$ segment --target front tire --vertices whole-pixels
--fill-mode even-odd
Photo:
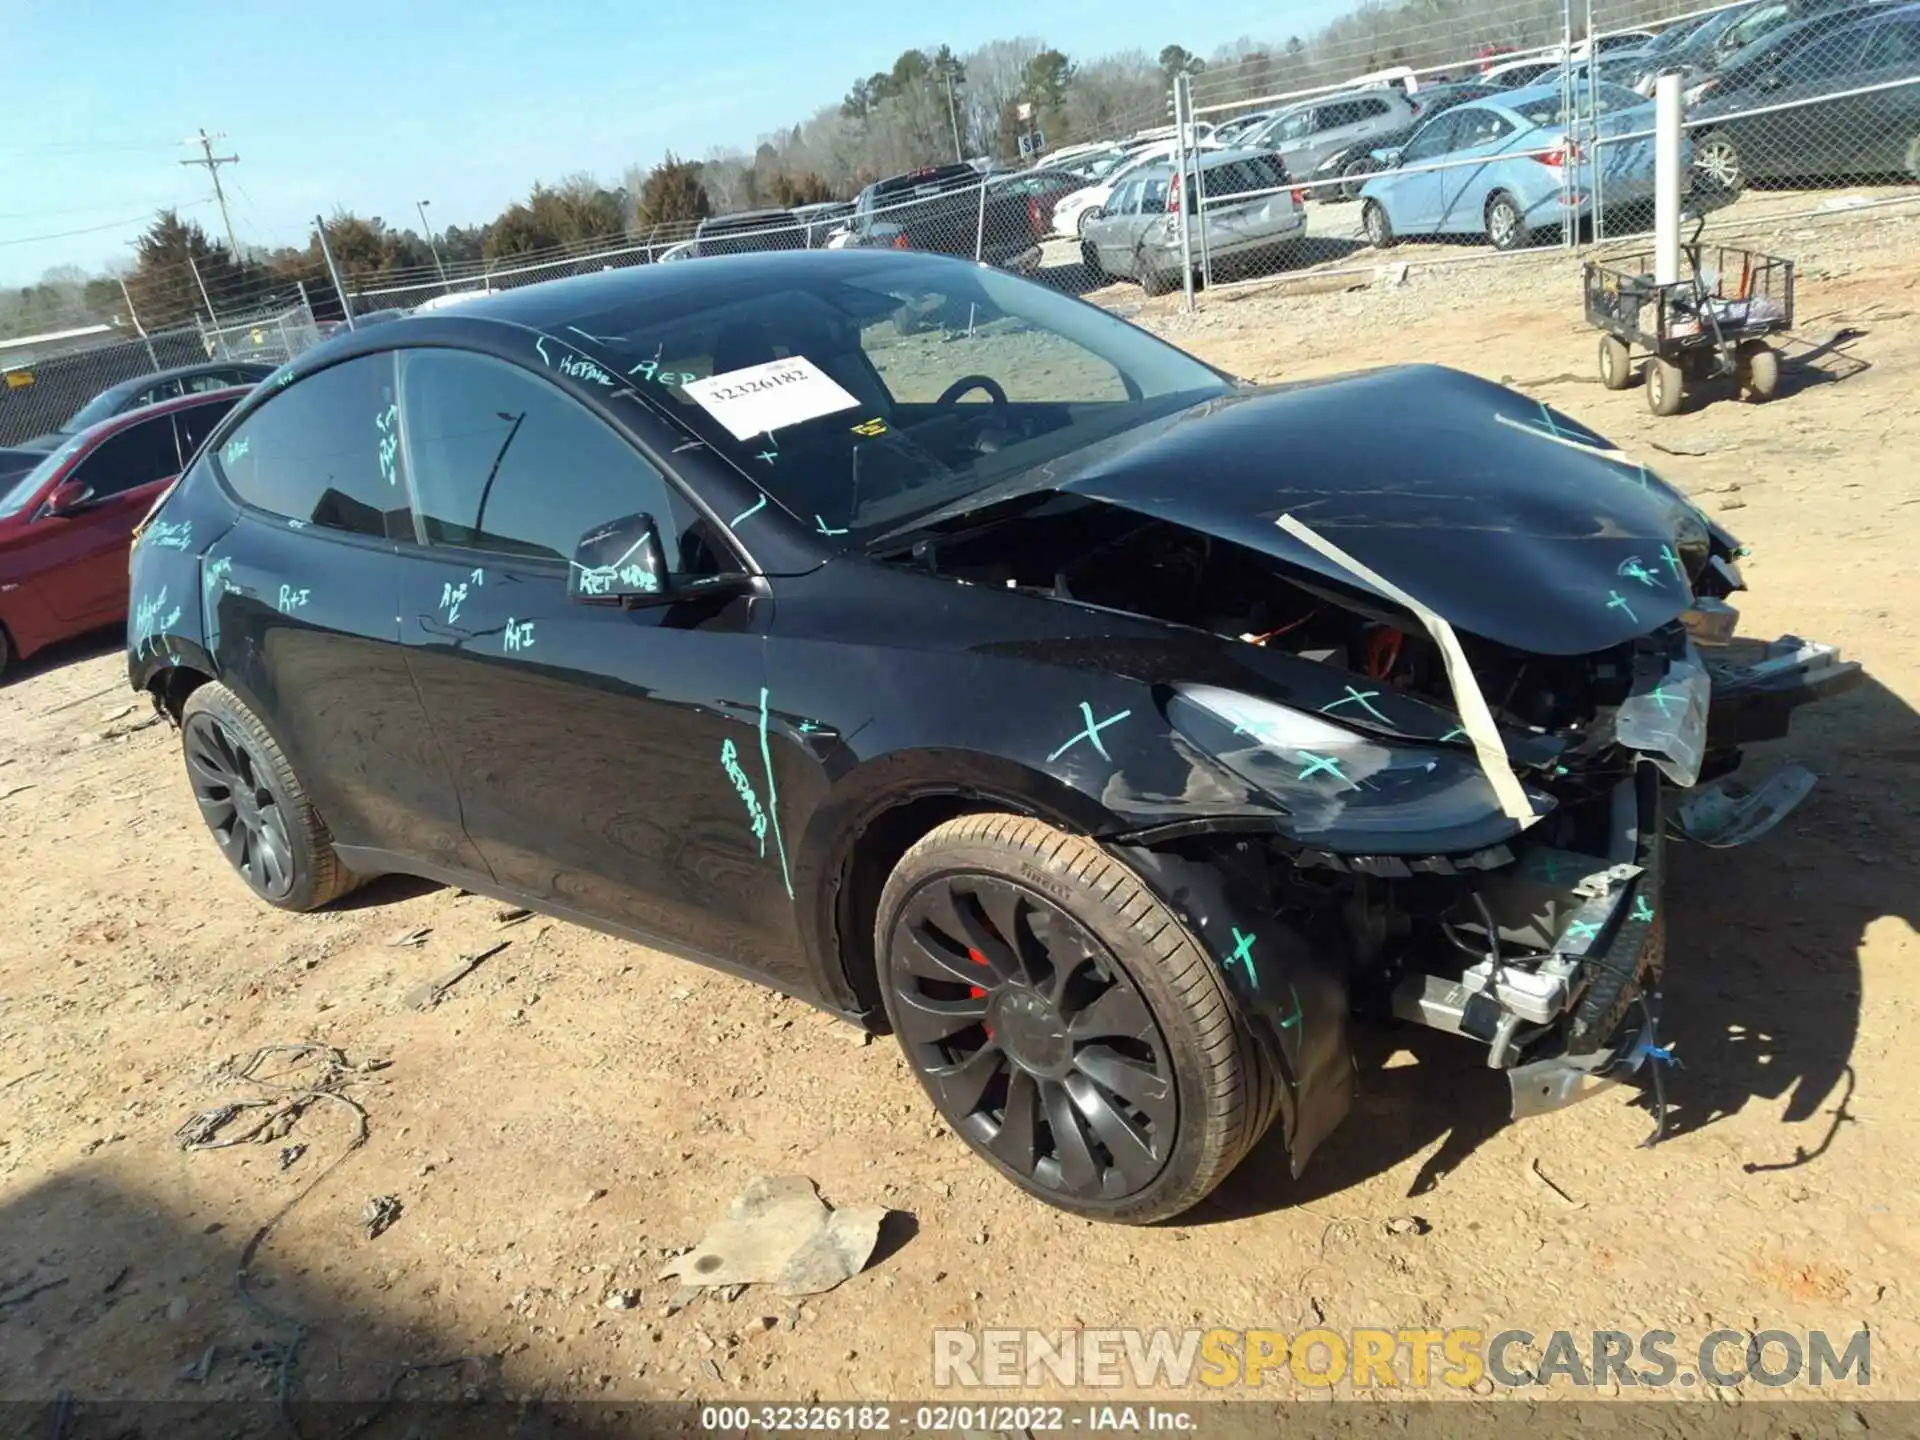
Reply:
[[[1098,257],[1097,249],[1091,242],[1083,240],[1080,247],[1082,263],[1090,278],[1096,282],[1102,282],[1108,278]]]
[[[1370,199],[1365,202],[1362,212],[1362,223],[1369,242],[1376,249],[1383,250],[1391,248],[1396,242],[1396,237],[1390,220],[1383,206],[1378,200]]]
[[[1739,194],[1746,182],[1741,156],[1735,142],[1727,135],[1718,132],[1696,138],[1694,150],[1694,168],[1706,177],[1713,189],[1730,196]]]
[[[1630,361],[1630,348],[1626,342],[1614,336],[1606,335],[1601,337],[1599,344],[1599,374],[1604,387],[1609,390],[1622,390],[1630,386],[1634,377]]]
[[[1276,1110],[1274,1077],[1213,963],[1183,925],[1133,872],[1095,843],[1036,820],[1002,813],[961,816],[929,832],[903,856],[881,894],[875,936],[887,1013],[908,1062],[946,1123],[991,1165],[1029,1194],[1068,1213],[1109,1222],[1147,1224],[1181,1214],[1211,1194],[1261,1137]]]
[[[1685,380],[1684,371],[1679,364],[1656,356],[1648,359],[1644,369],[1647,400],[1650,411],[1657,416],[1671,416],[1680,410],[1684,398]]]
[[[301,913],[323,907],[354,889],[361,881],[340,862],[325,824],[271,733],[245,703],[224,685],[209,681],[190,694],[181,714],[183,755],[196,802],[219,848],[256,896],[279,908]]]

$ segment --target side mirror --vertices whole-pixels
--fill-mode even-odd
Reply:
[[[1104,206],[1095,206],[1089,208],[1085,213],[1085,220],[1096,220],[1105,218],[1107,212]]]
[[[1372,157],[1386,168],[1396,168],[1402,163],[1403,151],[1402,147],[1390,147],[1372,152]]]
[[[627,609],[674,604],[706,595],[751,590],[754,577],[742,572],[675,576],[668,564],[655,520],[644,511],[606,523],[586,533],[578,543],[569,569],[567,592],[569,600],[585,604],[619,605]]]
[[[1758,80],[1756,88],[1762,91],[1772,91],[1783,87],[1786,82],[1783,76],[1776,70],[1770,70]]]
[[[44,505],[45,514],[52,516],[69,516],[91,508],[95,502],[95,493],[91,487],[77,481],[67,481],[55,488]]]
[[[620,604],[630,608],[637,605],[667,603],[672,600],[671,582],[657,526],[651,514],[637,513],[594,528],[580,538],[569,568],[567,598],[580,603]]]

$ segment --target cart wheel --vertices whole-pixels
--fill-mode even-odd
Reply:
[[[1645,362],[1644,373],[1648,405],[1653,415],[1670,416],[1679,411],[1684,397],[1684,377],[1680,366],[1671,361],[1658,357],[1653,357]]]
[[[1616,337],[1607,334],[1601,338],[1599,345],[1599,373],[1603,386],[1610,390],[1623,390],[1631,385],[1634,377],[1631,362],[1629,345]]]
[[[1737,358],[1737,373],[1740,389],[1744,397],[1753,401],[1764,401],[1773,397],[1777,391],[1779,375],[1779,354],[1764,341],[1757,339],[1741,342]]]

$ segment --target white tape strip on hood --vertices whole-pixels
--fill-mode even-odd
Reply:
[[[1404,606],[1419,619],[1441,651],[1461,726],[1475,749],[1477,759],[1504,813],[1524,828],[1538,819],[1513,769],[1490,710],[1455,633],[1448,621],[1288,513],[1277,519],[1277,526],[1355,576],[1374,590]]]

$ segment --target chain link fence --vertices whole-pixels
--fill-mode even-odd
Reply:
[[[58,429],[103,390],[159,372],[220,361],[279,364],[318,342],[322,333],[308,304],[267,307],[247,316],[223,316],[216,325],[203,322],[123,339],[108,338],[63,349],[17,342],[0,347],[0,447],[15,445]],[[149,399],[167,398],[157,390]]]

